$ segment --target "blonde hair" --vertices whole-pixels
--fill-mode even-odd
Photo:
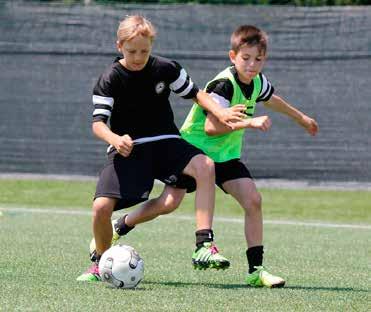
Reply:
[[[268,38],[267,34],[263,31],[256,27],[251,25],[241,25],[232,33],[231,38],[231,49],[236,53],[240,50],[243,45],[253,46],[257,46],[259,52],[265,54],[267,50]]]
[[[142,16],[138,15],[131,15],[133,16],[128,16],[120,22],[117,32],[117,38],[118,42],[122,43],[123,42],[128,41],[139,35],[150,38],[152,42],[156,35],[156,31],[154,27],[151,22]]]

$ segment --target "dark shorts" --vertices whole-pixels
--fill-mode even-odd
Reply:
[[[248,178],[253,179],[251,174],[247,168],[244,163],[243,163],[238,159],[234,159],[224,162],[216,162],[215,165],[216,185],[220,188],[226,193],[227,193],[223,188],[222,184],[228,181],[243,178]],[[196,188],[196,181],[192,177],[183,175],[181,178],[183,184],[186,185],[188,190],[194,191]]]
[[[94,199],[100,197],[118,198],[118,202],[113,210],[117,210],[133,206],[148,199],[149,195],[152,190],[155,178],[168,185],[178,188],[183,188],[190,192],[194,191],[195,184],[189,182],[193,180],[181,173],[193,157],[199,154],[204,154],[201,150],[193,146],[182,139],[166,139],[158,141],[135,145],[129,157],[124,157],[115,151],[108,154],[108,160],[101,172],[99,178]]]
[[[243,178],[248,178],[252,179],[252,175],[251,174],[247,168],[244,163],[243,163],[238,159],[233,159],[228,161],[219,163],[215,163],[216,183],[226,194],[227,192],[223,189],[222,184],[228,181]]]

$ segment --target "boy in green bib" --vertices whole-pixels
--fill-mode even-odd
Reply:
[[[206,92],[223,107],[239,107],[247,115],[245,120],[234,124],[234,129],[227,128],[197,105],[194,104],[181,129],[182,136],[185,140],[204,151],[215,162],[216,184],[225,192],[233,196],[245,211],[245,236],[248,247],[246,253],[249,269],[246,279],[246,283],[251,286],[283,287],[286,281],[280,277],[269,274],[263,266],[263,230],[261,197],[247,167],[240,161],[244,131],[249,128],[267,131],[272,124],[268,116],[253,117],[256,103],[263,102],[266,107],[286,115],[295,121],[306,130],[309,134],[314,136],[318,130],[318,126],[315,120],[307,116],[275,94],[273,86],[261,72],[266,59],[267,45],[267,35],[258,28],[248,25],[242,25],[235,30],[231,37],[231,48],[229,56],[233,66],[229,67],[220,73],[206,85]]]

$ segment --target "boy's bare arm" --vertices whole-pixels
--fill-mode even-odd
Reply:
[[[205,122],[204,129],[207,134],[211,136],[215,135],[219,135],[229,133],[236,130],[247,128],[260,129],[258,130],[266,131],[270,128],[272,124],[270,118],[267,116],[263,116],[252,118],[246,118],[242,121],[233,123],[233,129],[227,127],[220,123],[213,114],[208,114]]]
[[[92,130],[95,136],[115,147],[118,152],[125,157],[129,156],[132,150],[133,146],[133,142],[130,136],[126,135],[120,136],[112,132],[108,126],[102,121],[97,121],[92,123]]]
[[[306,130],[310,135],[315,136],[319,129],[318,125],[316,121],[305,114],[288,103],[280,97],[274,94],[273,94],[269,101],[263,103],[265,106],[275,111],[286,115],[290,117]]]
[[[221,107],[218,103],[214,101],[210,95],[205,92],[200,90],[197,94],[196,98],[193,100],[196,102],[203,108],[215,116],[219,122],[219,123],[232,130],[233,130],[236,122],[241,122],[245,117],[244,113],[245,107],[242,105],[237,105],[229,108],[225,108]]]

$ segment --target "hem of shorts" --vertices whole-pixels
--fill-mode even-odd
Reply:
[[[94,199],[94,200],[101,197],[113,198],[118,199],[123,199],[123,198],[121,194],[111,193],[98,193],[100,194],[95,194]]]

